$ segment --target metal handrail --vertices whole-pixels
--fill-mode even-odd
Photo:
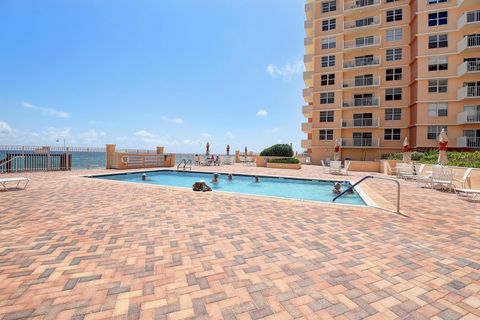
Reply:
[[[396,213],[401,215],[400,208],[400,184],[398,180],[391,178],[384,177],[370,176],[365,176],[354,184],[338,195],[333,198],[332,202],[334,202],[339,198],[345,194],[351,191],[356,186],[368,179],[378,179],[390,181],[394,181],[397,185],[397,209]]]
[[[15,160],[24,158],[24,156],[17,156],[12,158],[7,161],[0,164],[0,173],[4,173],[7,172],[6,167],[6,165],[14,161]],[[15,166],[15,172],[19,171],[18,170],[18,166]],[[3,166],[3,170],[2,168]]]
[[[184,164],[183,166],[183,170],[185,171],[188,164],[189,166],[190,172],[192,169],[192,161],[190,158],[189,160],[183,159],[177,166],[177,170],[179,170],[179,168],[180,168],[182,164]]]

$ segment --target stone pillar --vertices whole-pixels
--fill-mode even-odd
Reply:
[[[107,144],[106,147],[106,169],[112,169],[112,160],[116,149],[116,145],[114,144]]]
[[[235,150],[235,161],[236,163],[240,163],[240,154],[239,150]]]
[[[164,147],[157,146],[156,150],[158,155],[164,154]]]

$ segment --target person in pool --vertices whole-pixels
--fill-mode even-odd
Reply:
[[[220,181],[218,181],[219,174],[217,173],[216,172],[213,176],[213,178],[211,182],[215,184],[216,184]]]
[[[200,180],[200,181],[194,183],[192,186],[193,191],[200,191],[204,192],[208,191],[212,191],[211,187],[206,184],[204,180]]]
[[[147,174],[145,173],[143,173],[141,179],[144,181],[148,180],[147,179]]]
[[[233,175],[232,174],[228,174],[228,181],[232,181],[233,179]]]
[[[260,181],[258,176],[255,176],[255,183],[259,183]]]
[[[341,192],[341,184],[338,182],[336,182],[333,187],[332,192],[335,194],[340,194]]]

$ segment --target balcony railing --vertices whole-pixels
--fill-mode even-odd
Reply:
[[[311,116],[313,109],[312,105],[303,105],[302,108],[302,112],[305,117],[307,117]]]
[[[345,2],[344,7],[344,11],[354,10],[371,7],[372,6],[378,5],[380,4],[380,0],[355,0],[357,1],[353,1]]]
[[[370,27],[380,25],[380,19],[377,15],[373,17],[369,17],[361,19],[356,20],[346,21],[344,23],[344,30],[359,29],[359,28]]]
[[[475,10],[477,11],[472,11],[463,13],[460,17],[457,22],[457,28],[460,29],[467,25],[473,25],[471,26],[477,25],[480,21],[480,10]]]
[[[309,81],[313,80],[313,72],[311,71],[306,71],[303,73],[303,77],[304,81]]]
[[[480,148],[480,137],[470,137],[462,136],[457,138],[457,147],[476,148]]]
[[[342,138],[342,145],[343,147],[368,148],[375,148],[379,147],[379,139],[377,138],[360,138],[346,139]]]
[[[380,78],[377,76],[373,76],[375,77],[361,78],[345,80],[343,82],[343,88],[351,88],[364,87],[379,86],[380,82]]]
[[[458,68],[458,76],[461,76],[467,73],[471,73],[480,72],[480,60],[476,60],[478,61],[466,61],[461,64]]]
[[[344,100],[342,103],[342,107],[346,108],[359,107],[378,107],[379,105],[379,98],[377,97],[371,97],[367,98],[360,98],[349,100]]]
[[[346,41],[344,43],[344,49],[346,50],[357,49],[376,46],[380,45],[380,37],[376,36],[372,38],[363,38]]]
[[[308,133],[312,131],[312,123],[306,122],[308,123],[302,123],[301,126],[303,132]]]
[[[305,149],[311,148],[312,144],[311,140],[307,140],[303,139],[305,140],[301,140],[301,147]]]
[[[480,35],[468,35],[464,37],[463,38],[463,39],[459,41],[457,48],[459,52],[461,52],[467,49],[471,49],[480,48]]]
[[[466,86],[461,88],[460,88],[458,92],[458,100],[462,100],[468,98],[479,98],[480,96],[480,86]]]
[[[376,66],[380,65],[380,58],[378,57],[361,57],[363,58],[358,58],[344,61],[343,66],[345,68],[350,68],[365,67]]]
[[[346,120],[342,119],[342,127],[345,128],[351,128],[372,127],[379,127],[380,122],[379,118],[365,118],[363,119],[350,119]]]
[[[480,123],[480,111],[476,111],[470,110],[472,111],[464,111],[459,113],[457,117],[457,120],[458,124],[475,123]]]

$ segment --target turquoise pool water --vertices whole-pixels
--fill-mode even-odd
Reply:
[[[170,171],[164,170],[163,171],[147,172],[147,181],[142,181],[142,173],[134,173],[97,176],[93,178],[152,184],[167,186],[182,187],[191,188],[194,182],[204,180],[213,190],[213,192],[228,192],[266,196],[303,200],[307,200],[323,202],[332,202],[334,195],[332,191],[333,187],[333,181],[295,179],[259,176],[260,183],[256,183],[254,176],[244,175],[234,175],[232,181],[228,181],[226,174],[219,174],[219,182],[215,184],[211,182],[213,173],[185,172]],[[351,204],[356,205],[365,205],[365,203],[358,193],[356,192],[341,197],[335,203]],[[346,188],[349,182],[342,182],[342,191]]]

